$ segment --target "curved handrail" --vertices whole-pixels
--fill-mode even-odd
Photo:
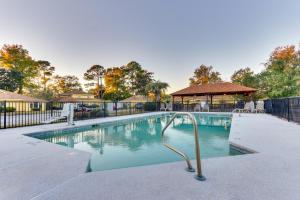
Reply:
[[[166,125],[163,129],[162,131],[162,135],[163,145],[166,146],[166,147],[180,155],[185,160],[187,164],[187,171],[195,172],[193,171],[195,171],[194,168],[193,168],[189,158],[186,154],[178,150],[164,142],[164,133],[165,131],[176,117],[177,115],[175,114]]]
[[[168,144],[164,142],[164,133],[166,130],[170,125],[175,118],[179,115],[185,115],[189,117],[192,122],[194,129],[195,144],[196,162],[197,166],[196,175],[196,179],[203,181],[205,180],[205,178],[202,174],[201,163],[200,149],[198,133],[198,128],[195,117],[191,113],[187,112],[178,112],[174,114],[174,115],[162,130],[162,135],[163,145],[175,152],[184,158],[186,162],[188,167],[187,168],[188,171],[194,171],[194,170],[190,162],[190,160],[188,156],[184,153],[176,149]]]

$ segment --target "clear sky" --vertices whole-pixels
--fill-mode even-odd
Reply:
[[[126,64],[132,60],[139,62],[143,67],[155,73],[155,78],[170,83],[170,92],[188,86],[188,78],[192,76],[194,69],[201,64],[211,65],[222,74],[223,80],[229,80],[232,73],[237,69],[249,66],[257,72],[264,68],[262,63],[266,61],[271,52],[275,47],[289,44],[297,45],[300,41],[300,0],[171,0],[40,0],[0,0],[0,45],[17,43],[22,45],[29,50],[33,58],[48,60],[56,67],[58,73],[75,75],[82,79],[83,74],[92,64],[99,64],[105,67],[120,66]]]

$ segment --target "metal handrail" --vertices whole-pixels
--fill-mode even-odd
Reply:
[[[189,117],[192,122],[194,129],[195,146],[196,162],[197,166],[196,175],[196,179],[197,179],[204,182],[205,178],[202,174],[201,166],[201,162],[200,149],[198,133],[198,128],[195,117],[191,113],[187,112],[178,112],[174,114],[174,115],[162,130],[162,137],[163,145],[181,156],[186,161],[187,165],[187,170],[192,172],[195,171],[192,166],[189,158],[186,154],[180,151],[175,148],[164,142],[164,133],[166,130],[170,125],[175,118],[179,115],[185,115]]]

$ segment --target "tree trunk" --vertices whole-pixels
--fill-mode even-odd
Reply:
[[[22,94],[23,92],[23,85],[20,85],[18,89],[18,94]]]
[[[157,93],[156,96],[156,102],[160,102],[160,93]]]
[[[100,85],[99,81],[100,77],[97,77],[97,82],[96,87],[98,91],[97,90],[98,98],[99,100],[101,98],[100,89],[101,91],[100,86]]]
[[[46,91],[46,77],[44,72],[44,94]]]

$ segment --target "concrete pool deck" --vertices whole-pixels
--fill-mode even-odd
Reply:
[[[265,114],[234,114],[233,117],[229,140],[233,144],[253,150],[258,153],[237,156],[203,159],[202,164],[203,172],[207,179],[203,182],[197,181],[193,178],[194,174],[184,171],[185,162],[177,162],[88,173],[85,173],[90,154],[21,135],[23,134],[65,128],[65,124],[57,124],[11,129],[1,130],[0,139],[0,199],[126,199],[130,200],[139,199],[220,199],[224,200],[231,199],[262,199],[266,200],[270,199],[300,199],[300,125],[282,120],[278,118]],[[143,117],[153,114],[139,114],[141,115],[97,119],[77,122],[76,126],[84,125],[129,118],[138,116]]]

